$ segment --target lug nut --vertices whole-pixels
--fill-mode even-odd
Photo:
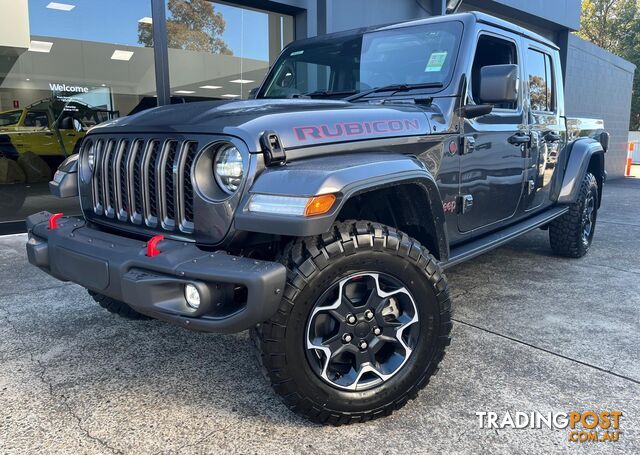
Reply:
[[[353,337],[351,334],[348,333],[343,335],[342,339],[344,343],[350,343],[352,341]]]
[[[375,327],[373,331],[376,336],[380,335],[382,332],[382,331],[379,327]]]
[[[352,314],[350,314],[346,316],[346,321],[350,324],[354,324],[357,322],[357,318]]]
[[[359,344],[359,348],[362,350],[366,350],[368,346],[367,342],[363,340],[361,340]]]
[[[369,320],[373,319],[374,315],[373,311],[369,309],[367,309],[364,314],[364,315],[367,320]]]

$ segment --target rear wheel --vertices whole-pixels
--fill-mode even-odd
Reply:
[[[582,181],[577,200],[569,208],[568,212],[550,223],[549,228],[549,235],[551,247],[556,254],[568,257],[577,258],[584,256],[588,251],[593,240],[597,218],[598,206],[598,185],[595,176],[588,172]]]
[[[89,290],[88,293],[101,307],[112,313],[127,319],[138,320],[148,320],[152,318],[136,311],[127,304],[109,297]]]
[[[294,241],[285,252],[284,262],[289,271],[287,285],[281,306],[275,316],[262,324],[255,333],[263,367],[273,387],[290,409],[317,423],[343,424],[369,420],[390,414],[415,396],[435,372],[450,341],[451,319],[447,282],[434,257],[415,240],[396,230],[380,224],[363,221],[336,224],[330,232],[321,236]]]

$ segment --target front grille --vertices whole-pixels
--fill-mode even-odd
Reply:
[[[193,206],[193,188],[191,173],[196,153],[198,149],[196,141],[186,140],[149,138],[145,139],[113,138],[107,137],[97,139],[86,145],[94,147],[95,163],[92,184],[93,212],[97,215],[122,222],[170,231],[192,233],[194,229]]]

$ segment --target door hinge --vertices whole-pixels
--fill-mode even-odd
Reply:
[[[473,206],[473,197],[470,193],[465,195],[459,196],[460,203],[457,205],[461,208],[459,210],[461,214],[465,214],[469,212],[472,208]]]
[[[277,134],[273,131],[266,131],[260,136],[260,141],[264,157],[265,165],[270,166],[280,164],[284,164],[286,161],[286,153]]]

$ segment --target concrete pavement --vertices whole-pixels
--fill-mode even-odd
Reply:
[[[0,237],[0,453],[220,453],[397,453],[404,452],[485,453],[551,453],[581,449],[587,453],[640,452],[640,261],[640,179],[607,183],[592,251],[581,261],[552,257],[546,232],[537,230],[501,248],[448,271],[453,292],[455,317],[453,341],[439,373],[417,398],[391,417],[366,424],[335,428],[312,425],[290,413],[270,390],[256,363],[246,334],[227,336],[191,333],[157,321],[136,322],[120,319],[99,308],[77,285],[60,283],[27,264],[24,249],[25,235]],[[476,411],[577,411],[590,410],[623,411],[618,443],[569,443],[567,430],[533,429],[479,429]]]

